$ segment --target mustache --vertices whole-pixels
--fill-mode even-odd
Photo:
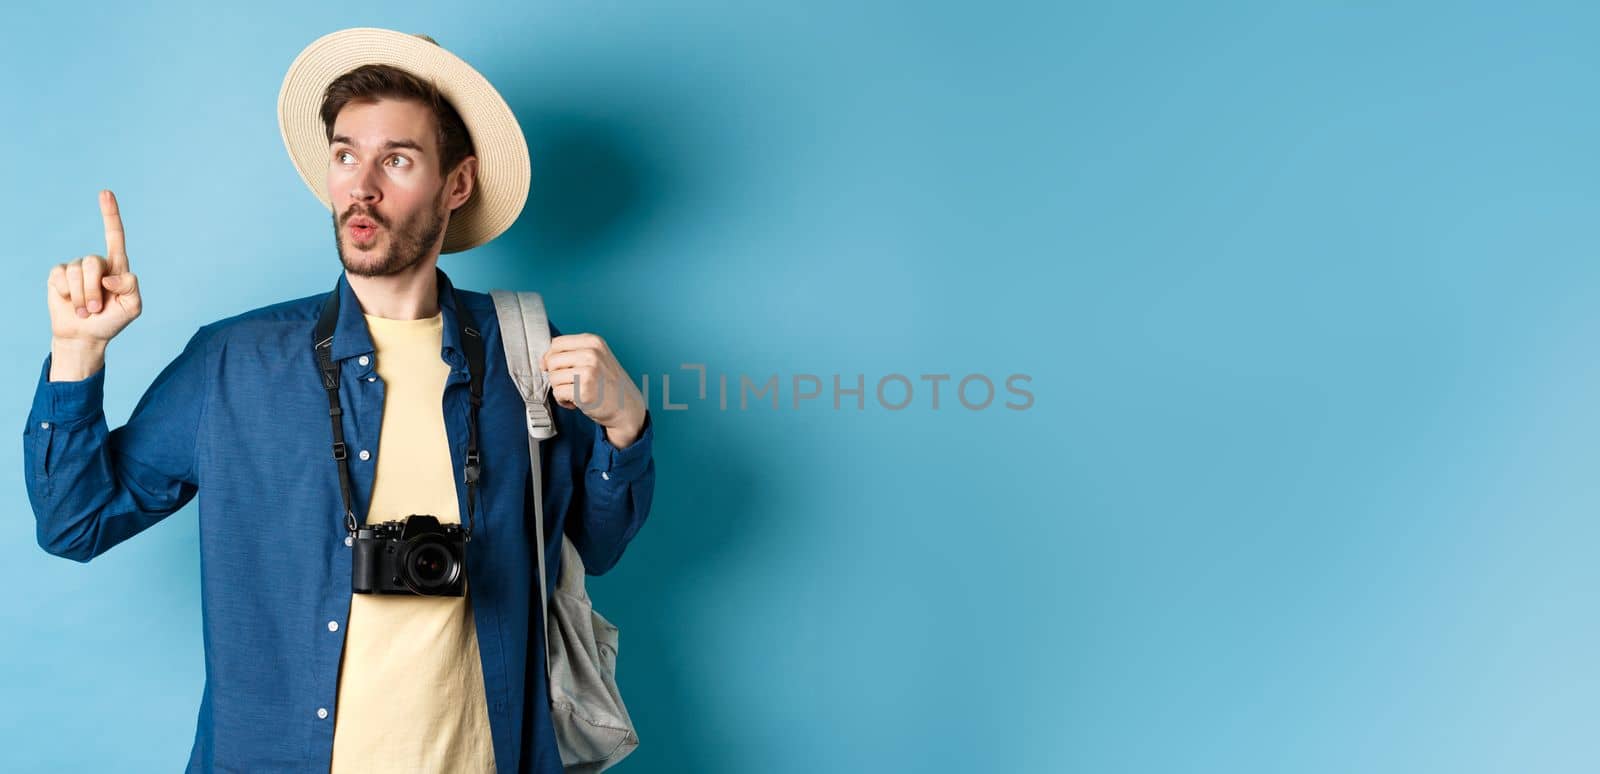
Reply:
[[[340,224],[343,225],[352,218],[358,216],[363,216],[371,220],[379,226],[388,227],[389,225],[388,221],[376,212],[371,210],[353,207],[345,213],[341,219]]]

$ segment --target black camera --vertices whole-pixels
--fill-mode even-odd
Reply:
[[[441,524],[433,515],[413,514],[400,520],[368,525],[358,530],[353,542],[352,589],[358,593],[406,594],[441,596],[463,596],[465,592],[465,532],[458,523]]]

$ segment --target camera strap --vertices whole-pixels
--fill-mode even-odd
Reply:
[[[353,538],[358,528],[354,512],[351,481],[347,462],[348,452],[342,429],[342,411],[338,398],[339,371],[331,356],[331,348],[340,306],[338,287],[325,300],[313,334],[313,348],[328,398],[333,441],[332,452],[338,468],[346,529]],[[478,410],[482,404],[485,346],[481,335],[459,293],[455,293],[456,320],[471,373],[468,422],[468,446],[464,470],[467,498],[467,521],[465,539],[470,541],[473,532],[475,503],[475,488],[481,472],[481,460],[478,447]]]

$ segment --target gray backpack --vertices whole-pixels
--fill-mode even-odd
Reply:
[[[635,750],[640,743],[615,682],[618,629],[594,609],[586,592],[584,564],[572,542],[563,533],[560,577],[554,593],[546,593],[543,504],[539,442],[557,434],[549,404],[550,386],[544,371],[532,365],[541,361],[551,342],[542,298],[537,292],[492,291],[509,371],[525,401],[535,504],[535,526],[541,606],[546,626],[546,648],[552,719],[564,770],[575,773],[602,772]]]

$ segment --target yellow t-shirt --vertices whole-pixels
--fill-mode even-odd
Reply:
[[[495,764],[477,637],[467,589],[464,597],[436,597],[390,594],[352,594],[338,692],[331,772],[335,774],[433,772],[493,773]],[[417,320],[397,320],[364,315],[376,350],[376,375],[382,380],[385,393],[374,486],[366,524],[399,519],[411,513],[432,513],[442,523],[462,521],[443,415],[443,392],[450,366],[441,359],[443,315]]]

